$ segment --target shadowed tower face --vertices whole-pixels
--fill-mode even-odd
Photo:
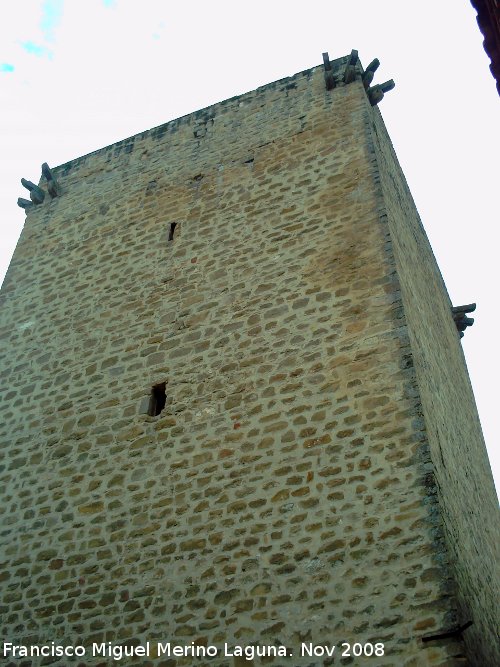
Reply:
[[[466,313],[454,313],[376,105],[391,85],[372,87],[355,55],[330,62],[326,53],[323,65],[182,118],[45,172],[26,200],[27,220],[1,294],[3,372],[0,479],[5,498],[2,504],[2,627],[5,640],[15,645],[82,645],[86,664],[103,663],[103,642],[148,648],[149,657],[135,657],[135,664],[192,665],[192,654],[174,657],[156,643],[217,649],[211,665],[255,664],[225,653],[224,647],[286,647],[293,657],[276,656],[274,665],[334,665],[332,658],[308,648],[336,645],[335,661],[356,642],[372,647],[379,665],[500,665],[495,640],[495,532],[498,528],[496,500],[457,329]]]

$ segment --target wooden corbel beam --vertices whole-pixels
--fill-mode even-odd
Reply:
[[[366,68],[363,74],[362,79],[365,89],[368,89],[370,85],[373,80],[375,72],[378,68],[380,64],[380,62],[376,57]]]
[[[61,190],[59,185],[47,163],[42,163],[42,174],[45,178],[47,182],[47,187],[50,197],[54,198],[61,195]]]
[[[356,76],[356,71],[355,66],[358,59],[358,50],[352,50],[345,68],[343,78],[344,83],[346,84],[350,83],[355,80]]]
[[[44,200],[45,196],[45,192],[38,186],[34,184],[34,183],[23,178],[21,178],[21,182],[24,187],[30,192],[30,197],[31,201],[35,204],[41,204]]]
[[[328,52],[322,54],[323,58],[324,68],[324,76],[326,88],[327,92],[328,91],[334,88],[336,84],[335,79],[333,74],[333,70],[331,62],[330,63]]]
[[[34,204],[32,201],[22,198],[18,198],[17,203],[18,206],[25,209],[26,210],[34,206]]]
[[[392,79],[388,81],[378,85],[373,86],[367,89],[367,93],[369,100],[372,106],[377,105],[383,98],[385,93],[391,90],[396,86]]]
[[[451,311],[452,315],[454,321],[461,338],[464,336],[464,332],[466,328],[473,325],[475,319],[465,316],[469,313],[474,312],[476,308],[476,303],[468,304],[467,305],[452,307]]]

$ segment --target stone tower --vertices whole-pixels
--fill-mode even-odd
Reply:
[[[160,126],[51,170],[45,165],[39,186],[28,181],[27,220],[1,292],[2,408],[0,453],[3,659],[6,664],[222,666],[271,664],[285,667],[339,665],[500,665],[496,635],[498,507],[457,329],[469,323],[465,308],[454,311],[376,105],[392,84],[370,85],[377,62],[363,70],[354,54],[298,74]]]

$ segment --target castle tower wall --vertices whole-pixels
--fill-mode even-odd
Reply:
[[[422,425],[429,443],[429,469],[435,483],[439,508],[444,524],[450,561],[459,593],[461,626],[472,623],[463,633],[471,656],[475,656],[478,664],[492,665],[500,663],[500,646],[498,642],[498,603],[500,592],[498,573],[500,528],[497,498],[472,390],[462,349],[451,313],[452,305],[402,172],[379,113],[372,115],[372,130],[376,156],[377,171],[380,175],[380,196],[388,221],[415,368],[415,377],[422,406]]]
[[[15,644],[82,644],[89,653],[92,642],[151,646],[150,657],[122,664],[191,665],[192,659],[157,656],[156,640],[181,645],[286,645],[294,654],[273,665],[329,665],[330,658],[300,656],[301,643],[327,645],[384,643],[384,655],[371,658],[372,665],[467,665],[462,634],[423,642],[464,622],[463,599],[475,586],[465,565],[452,566],[458,550],[446,542],[457,524],[464,531],[451,461],[454,438],[440,440],[446,465],[436,458],[440,419],[450,419],[468,386],[456,333],[436,267],[424,269],[439,285],[426,287],[427,273],[412,288],[413,259],[406,237],[416,218],[406,193],[398,214],[395,162],[377,110],[371,106],[360,80],[326,91],[322,68],[316,68],[181,118],[54,169],[62,195],[31,208],[1,294],[3,364],[1,478],[4,488],[2,548],[3,635]],[[418,323],[418,299],[436,305],[453,358],[436,356]],[[432,408],[432,384],[420,368],[428,357],[436,367],[436,383],[449,381],[441,369],[451,363],[462,386]],[[206,663],[217,667],[241,663],[223,653]],[[462,555],[465,563],[481,536],[474,531]],[[479,422],[464,418],[476,439]],[[102,664],[87,652],[86,664]],[[480,612],[473,602],[474,629]]]

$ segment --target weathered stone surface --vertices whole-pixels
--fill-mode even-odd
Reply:
[[[473,665],[494,664],[500,662],[500,649],[495,628],[500,587],[498,572],[500,535],[498,504],[469,379],[453,316],[454,312],[420,220],[380,115],[375,112],[372,137],[381,181],[380,200],[383,205],[390,234],[399,281],[406,325],[411,347],[414,370],[413,384],[418,391],[425,420],[420,427],[422,439],[420,447],[423,457],[428,458],[432,477],[428,488],[430,501],[434,492],[446,538],[447,551],[459,605],[457,627],[471,620],[474,624],[462,633]],[[460,307],[466,312],[474,311],[475,303]]]
[[[112,641],[129,645],[155,638],[183,645],[202,637],[204,644],[281,643],[297,652],[288,666],[330,664],[322,658],[299,658],[300,643],[384,642],[386,654],[367,665],[467,665],[461,636],[422,643],[422,637],[455,628],[472,614],[475,623],[464,632],[477,665],[496,664],[492,628],[495,594],[493,508],[480,433],[449,301],[376,107],[372,109],[361,78],[326,91],[322,66],[169,123],[51,170],[65,195],[28,209],[27,220],[1,294],[2,380],[0,468],[2,541],[2,627],[4,639],[15,643]],[[166,386],[166,402],[157,416],[151,414],[152,388]],[[152,653],[148,665],[174,665],[174,661]],[[221,657],[208,664],[219,667],[230,663]]]

